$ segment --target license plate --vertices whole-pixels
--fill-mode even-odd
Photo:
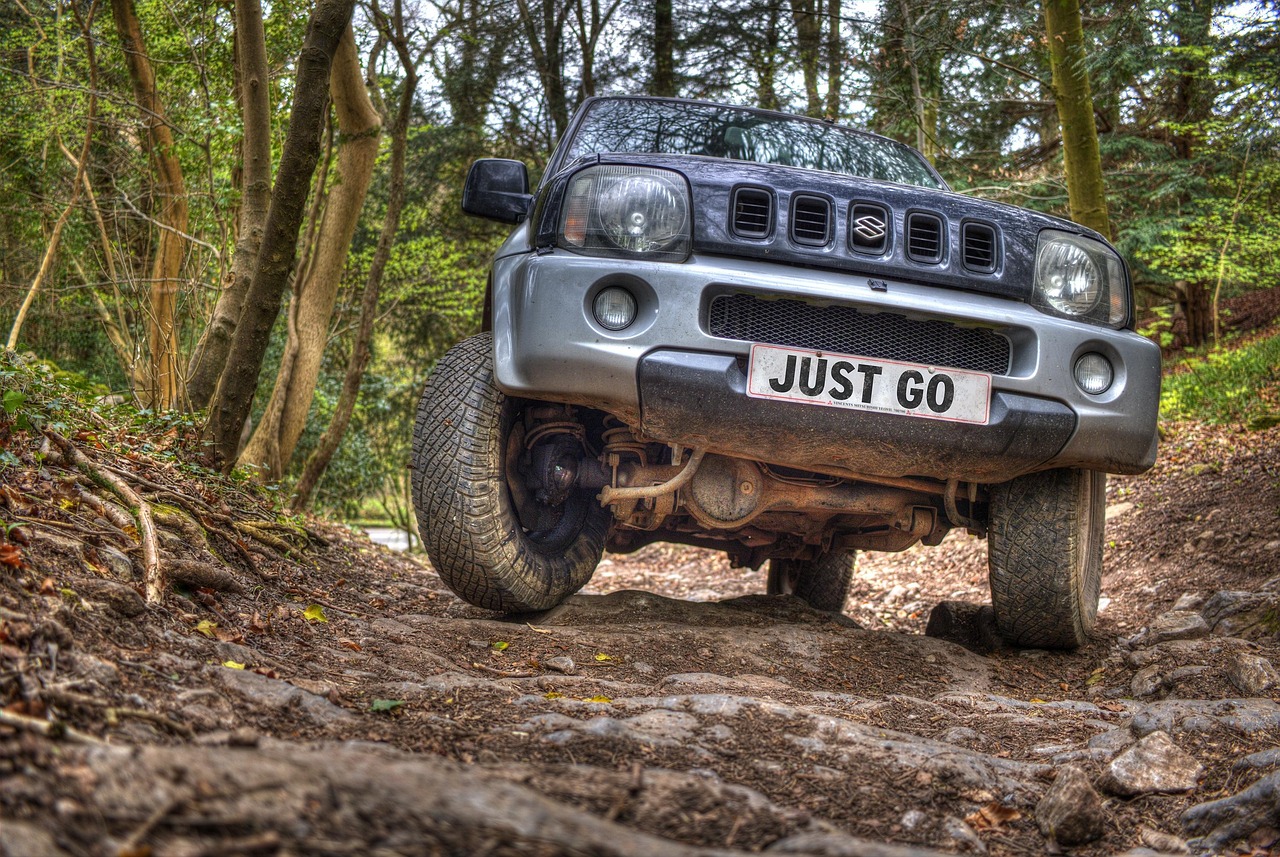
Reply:
[[[989,421],[991,374],[840,354],[757,344],[752,347],[748,376],[747,394],[754,398],[777,399],[801,403],[984,425]]]

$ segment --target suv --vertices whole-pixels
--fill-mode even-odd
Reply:
[[[953,193],[920,153],[895,141],[821,121],[767,111],[677,99],[625,97],[586,100],[532,193],[525,165],[510,160],[478,160],[467,177],[462,206],[471,214],[517,225],[494,257],[485,302],[485,331],[453,347],[437,364],[422,395],[414,433],[413,494],[424,545],[444,582],[473,605],[505,612],[541,611],[557,605],[588,582],[605,549],[623,553],[662,540],[722,550],[736,566],[767,567],[767,592],[795,594],[819,610],[843,610],[857,550],[900,551],[920,542],[936,546],[952,527],[987,536],[995,625],[1005,641],[1022,646],[1071,648],[1083,644],[1095,622],[1100,588],[1106,473],[1142,473],[1156,460],[1159,348],[1133,331],[1134,311],[1126,265],[1102,236],[1067,221]]]

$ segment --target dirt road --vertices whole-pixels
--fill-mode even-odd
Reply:
[[[161,605],[144,604],[137,539],[68,485],[66,465],[19,450],[24,466],[5,471],[0,517],[20,526],[0,548],[0,851],[11,855],[382,854],[809,854],[1044,853],[1065,844],[1081,855],[1147,850],[1263,853],[1280,839],[1277,616],[1280,612],[1280,429],[1249,433],[1173,426],[1153,474],[1110,483],[1105,598],[1097,641],[1071,655],[1006,649],[983,626],[985,559],[981,542],[958,533],[938,548],[863,558],[847,615],[817,614],[795,599],[764,597],[762,574],[734,569],[708,553],[658,546],[606,561],[587,590],[553,612],[505,620],[457,601],[422,561],[392,553],[335,526],[288,527],[262,507],[184,477],[169,466],[90,450],[93,460],[125,472],[155,506],[169,591]]]

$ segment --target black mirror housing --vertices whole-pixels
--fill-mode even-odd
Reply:
[[[527,217],[533,198],[530,189],[528,171],[523,162],[506,159],[480,159],[473,163],[468,173],[463,191],[462,208],[465,213],[505,223],[518,223]]]

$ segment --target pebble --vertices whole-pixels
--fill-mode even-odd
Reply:
[[[1143,640],[1144,644],[1149,645],[1174,640],[1199,639],[1209,635],[1210,629],[1203,616],[1198,612],[1187,610],[1174,610],[1158,616],[1148,628]]]
[[[576,669],[576,665],[573,659],[567,656],[558,656],[548,659],[545,663],[547,668],[563,674],[570,675],[574,673]]]
[[[1107,791],[1124,797],[1155,793],[1177,793],[1195,790],[1204,767],[1188,754],[1176,747],[1166,731],[1155,731],[1142,738],[1135,745],[1118,756],[1103,770],[1102,785]]]
[[[1132,678],[1130,684],[1130,691],[1135,698],[1142,698],[1154,695],[1164,687],[1165,681],[1161,674],[1159,665],[1152,664],[1137,671]]]
[[[1036,807],[1035,816],[1041,833],[1062,845],[1073,846],[1095,841],[1104,835],[1106,816],[1101,799],[1084,770],[1072,764],[1058,769],[1056,778]]]
[[[1242,652],[1237,652],[1232,655],[1227,664],[1227,675],[1232,684],[1245,696],[1261,696],[1267,691],[1280,684],[1280,676],[1272,663],[1266,658],[1258,655]]]

